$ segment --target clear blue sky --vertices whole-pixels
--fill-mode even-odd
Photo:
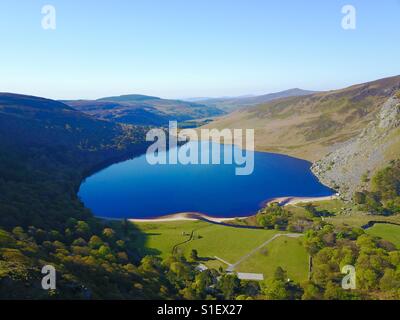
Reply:
[[[318,90],[332,89],[393,75],[400,74],[400,0],[328,0],[273,0],[81,0],[0,0],[0,91],[16,92],[61,99],[68,98],[96,98],[115,94],[138,93],[174,98],[268,93],[295,87]],[[47,32],[41,28],[41,7],[46,4],[54,5],[57,11],[57,30]],[[341,7],[347,4],[353,4],[357,10],[357,29],[349,32],[341,28]]]

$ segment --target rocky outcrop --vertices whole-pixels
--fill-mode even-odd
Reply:
[[[317,175],[321,182],[333,188],[338,191],[342,198],[349,200],[356,190],[363,188],[367,182],[367,177],[377,169],[388,163],[388,161],[400,157],[400,100],[398,96],[392,96],[384,103],[375,120],[369,123],[365,129],[356,137],[344,143],[334,145],[331,152],[312,166],[313,172]]]

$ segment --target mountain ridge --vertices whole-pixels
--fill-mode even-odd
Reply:
[[[259,95],[251,95],[235,97],[215,98],[208,99],[204,100],[200,100],[200,102],[207,105],[216,107],[227,112],[231,112],[249,107],[263,103],[283,98],[297,96],[302,96],[317,93],[317,91],[313,91],[296,88],[293,88],[282,91],[267,94]]]
[[[256,148],[261,151],[268,151],[287,154],[312,161],[317,160],[327,153],[330,146],[338,142],[344,142],[360,133],[363,128],[372,120],[384,102],[400,88],[400,76],[397,76],[351,86],[343,89],[328,91],[300,97],[283,98],[232,113],[220,118],[204,127],[211,128],[244,128],[255,129],[256,134]]]
[[[176,121],[181,122],[220,116],[225,113],[218,108],[201,104],[179,100],[164,99],[157,97],[134,94],[102,98],[95,100],[66,100],[63,102],[71,107],[86,113],[99,119],[107,120],[129,124],[138,125],[167,126],[170,121]]]

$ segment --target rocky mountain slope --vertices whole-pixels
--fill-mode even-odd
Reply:
[[[312,170],[324,184],[328,185],[340,191],[343,197],[347,199],[351,198],[355,191],[363,187],[362,183],[367,184],[369,178],[373,172],[386,164],[391,160],[400,158],[400,95],[394,95],[385,102],[373,121],[369,123],[366,127],[357,137],[353,138],[346,142],[332,147],[335,150],[324,157],[313,165]]]

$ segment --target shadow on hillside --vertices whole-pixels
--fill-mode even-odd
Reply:
[[[148,247],[149,237],[161,235],[160,233],[147,233],[142,230],[136,225],[126,220],[112,220],[114,221],[107,220],[103,220],[103,224],[110,227],[114,229],[118,229],[124,236],[125,240],[130,243],[130,252],[135,258],[136,262],[138,262],[144,257],[149,255],[156,256],[160,255],[162,253],[157,249]]]
[[[158,233],[146,233],[139,229],[136,225],[132,224],[132,225],[134,229],[132,232],[135,238],[134,243],[135,241],[135,246],[142,258],[143,257],[149,255],[156,256],[160,255],[161,251],[157,249],[148,247],[148,241],[151,236],[159,236],[162,234]]]

